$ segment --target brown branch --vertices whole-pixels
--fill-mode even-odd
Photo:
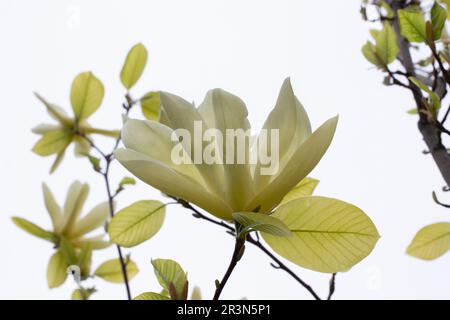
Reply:
[[[121,141],[121,135],[115,139],[114,145],[111,152],[107,154],[103,151],[85,134],[80,132],[76,132],[76,134],[86,140],[92,148],[98,152],[98,153],[103,159],[105,163],[105,167],[104,171],[96,171],[103,176],[104,181],[108,199],[109,211],[111,218],[114,217],[114,199],[117,195],[117,193],[112,193],[110,180],[109,176],[111,164],[114,159],[114,152],[118,147]],[[121,267],[121,271],[123,276],[126,290],[127,299],[130,300],[132,299],[131,292],[127,270],[126,262],[123,255],[121,247],[116,243],[116,247]],[[125,110],[125,115],[129,115],[128,114],[134,103],[127,93],[126,97],[127,103],[122,105]]]
[[[232,258],[226,272],[223,277],[223,279],[219,282],[214,294],[213,300],[218,300],[226,284],[232,273],[238,262],[241,258],[245,249],[245,239],[241,239],[237,237],[236,236],[236,240]]]
[[[280,269],[286,272],[305,288],[316,300],[321,300],[317,293],[313,290],[311,286],[304,281],[271,252],[259,241],[259,238],[255,239],[249,233],[246,238],[246,242],[250,243],[258,248],[275,262],[275,264],[270,264],[276,269]],[[194,217],[205,220],[221,227],[225,228],[227,233],[235,237],[235,228],[228,224],[222,221],[218,221],[207,216],[202,213],[185,200],[169,196],[179,203],[184,207],[192,211]]]
[[[331,278],[330,280],[329,289],[329,293],[327,299],[327,300],[331,300],[332,296],[333,295],[335,291],[336,273],[333,273]]]

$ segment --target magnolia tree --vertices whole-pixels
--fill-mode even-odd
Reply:
[[[446,122],[450,111],[449,103],[446,98],[448,87],[450,83],[450,38],[446,30],[446,20],[450,17],[446,7],[450,4],[448,0],[440,2],[410,0],[406,1],[394,0],[363,0],[361,12],[364,19],[376,27],[369,31],[373,39],[367,42],[362,48],[362,52],[366,59],[385,75],[384,84],[403,88],[411,93],[414,107],[406,111],[418,119],[418,128],[428,149],[425,153],[431,155],[445,182],[444,191],[449,191],[450,181],[450,156],[443,137],[450,135]],[[407,249],[409,255],[426,260],[433,260],[447,252],[450,248],[450,222],[438,222],[422,228],[415,236]],[[450,205],[440,202],[433,190],[432,195],[436,203],[450,209]]]
[[[70,145],[74,145],[75,155],[92,163],[92,173],[100,176],[99,185],[105,188],[104,201],[82,216],[83,205],[88,195],[89,186],[75,180],[68,188],[68,195],[63,205],[58,204],[47,185],[43,184],[44,203],[51,219],[51,228],[37,226],[24,218],[13,217],[14,224],[27,232],[51,243],[52,252],[47,271],[48,286],[53,289],[65,282],[68,276],[73,277],[77,286],[72,294],[72,299],[88,299],[97,289],[85,285],[85,279],[94,278],[124,284],[128,299],[155,300],[174,300],[201,299],[199,288],[189,289],[187,274],[175,260],[149,258],[161,288],[153,288],[134,297],[130,294],[130,281],[139,269],[130,257],[132,248],[150,240],[162,227],[166,209],[169,204],[179,205],[195,217],[216,225],[218,233],[225,230],[235,241],[229,258],[223,261],[226,272],[210,285],[215,288],[214,301],[219,298],[239,261],[245,258],[245,246],[254,246],[267,256],[274,267],[287,273],[316,299],[331,298],[335,289],[336,272],[346,272],[372,252],[379,237],[378,231],[368,216],[356,206],[336,199],[312,195],[318,181],[307,176],[324,155],[332,140],[338,121],[337,117],[330,118],[313,132],[306,111],[294,94],[289,78],[283,82],[275,105],[258,136],[251,135],[246,106],[240,98],[221,89],[210,90],[198,108],[181,97],[163,91],[140,94],[131,91],[143,72],[147,59],[147,49],[138,43],[128,53],[119,78],[124,87],[123,128],[119,130],[98,128],[88,122],[89,117],[101,106],[105,87],[92,72],[81,73],[73,81],[70,93],[71,114],[36,94],[55,122],[38,126],[32,130],[41,136],[32,151],[40,156],[55,156],[50,172],[55,172]],[[110,181],[110,167],[119,164],[147,185],[161,191],[169,199],[164,202],[146,199],[117,208],[116,201],[136,179],[126,176],[120,181]],[[292,269],[284,263],[284,258],[302,268],[330,274],[329,292],[320,295]],[[93,252],[110,246],[116,247],[116,256],[94,268],[90,265]],[[388,50],[395,33],[387,23],[383,32],[374,33],[376,37],[390,40],[388,48],[385,41],[369,47],[385,45],[381,50]],[[433,119],[428,100],[423,100],[423,119]],[[95,139],[96,134],[112,138],[110,146],[99,145]],[[130,113],[140,107],[144,120]],[[392,61],[396,54],[382,51]],[[411,78],[410,88],[420,81]],[[379,66],[377,58],[371,60]],[[381,69],[388,70],[384,63]]]

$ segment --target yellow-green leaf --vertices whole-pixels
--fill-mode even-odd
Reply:
[[[315,189],[319,182],[320,181],[312,178],[305,178],[299,182],[282,200],[279,205],[281,205],[298,198],[312,195]]]
[[[316,271],[327,273],[332,273],[346,271],[366,257],[373,249],[379,237],[376,227],[365,213],[355,206],[339,200],[315,196],[310,196],[294,200],[278,208],[273,215],[285,223],[294,235],[290,237],[276,237],[268,234],[262,233],[264,239],[273,250],[285,258],[303,267]]]
[[[86,289],[82,288],[84,289],[76,289],[72,292],[71,299],[72,300],[89,300],[90,296],[97,291],[93,288],[90,288]]]
[[[414,10],[403,9],[398,11],[398,16],[401,30],[401,34],[410,42],[425,42],[427,38],[426,25],[424,17],[422,12]]]
[[[144,45],[140,43],[138,43],[131,48],[127,56],[120,74],[120,78],[122,83],[127,90],[134,86],[141,76],[145,67],[147,60],[148,53]]]
[[[167,259],[156,259],[151,261],[152,265],[153,265],[155,274],[160,284],[166,291],[171,292],[170,287],[172,283],[177,295],[176,297],[171,296],[175,301],[184,291],[186,285],[187,279],[187,275],[178,263],[173,260]]]
[[[54,242],[56,239],[55,235],[52,232],[44,230],[35,224],[25,219],[18,217],[12,217],[12,220],[16,226],[17,226],[28,233],[35,236],[48,241]]]
[[[169,300],[171,299],[167,297],[157,293],[151,292],[145,292],[135,297],[133,300]]]
[[[440,2],[445,4],[447,8],[447,19],[450,19],[450,11],[448,10],[450,6],[450,0],[440,0]]]
[[[96,269],[94,274],[99,277],[109,282],[116,283],[122,283],[124,282],[121,264],[119,259],[112,259],[103,263]],[[137,265],[133,261],[129,260],[130,261],[126,261],[126,268],[128,279],[130,280],[139,272]]]
[[[436,40],[440,39],[442,32],[443,28],[445,27],[445,23],[447,19],[447,10],[441,6],[438,2],[435,2],[431,10],[430,16],[432,25],[433,39]]]
[[[49,288],[54,288],[58,287],[64,283],[67,277],[67,269],[68,265],[60,251],[56,251],[50,259],[47,269],[47,282]]]
[[[60,130],[52,131],[47,132],[41,137],[34,146],[32,150],[35,153],[41,156],[48,156],[54,154],[58,154],[63,152],[71,142],[73,138],[73,134]]]
[[[389,23],[385,23],[383,27],[374,37],[376,44],[376,54],[383,64],[387,65],[393,62],[396,58],[399,51],[396,34],[392,27]]]
[[[113,217],[108,227],[108,231],[111,241],[124,247],[131,247],[139,244],[149,239],[157,233],[160,229],[164,220],[165,214],[165,205],[159,201],[147,200],[139,201],[121,210]]]
[[[104,87],[100,80],[95,77],[92,72],[83,72],[78,75],[74,80],[72,84],[71,93],[70,98],[75,117],[79,121],[84,120],[94,113],[100,106],[102,102],[104,95]]]
[[[362,52],[364,56],[368,61],[377,66],[380,66],[380,62],[377,57],[376,55],[376,51],[375,46],[372,42],[368,41],[367,41],[365,45],[362,48]]]
[[[239,232],[238,236],[244,235],[250,231],[256,230],[270,234],[275,236],[284,237],[290,237],[292,234],[288,227],[281,221],[275,217],[268,215],[259,213],[249,212],[236,212],[232,214],[234,220],[240,224],[243,227]]]
[[[420,89],[426,92],[429,96],[430,101],[432,106],[434,109],[435,110],[439,110],[440,106],[441,108],[441,103],[439,98],[435,92],[434,92],[430,89],[424,84],[416,78],[414,77],[409,77],[409,80]]]
[[[149,92],[143,96],[140,101],[141,105],[142,112],[146,119],[150,120],[159,121],[161,108],[160,93],[158,92]]]
[[[437,258],[441,256],[447,252],[450,248],[450,223],[446,222],[441,222],[426,226],[419,231],[415,236],[408,248],[407,251],[408,254],[415,257],[426,260],[432,260]]]

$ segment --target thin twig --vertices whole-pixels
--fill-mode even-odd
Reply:
[[[331,278],[330,280],[329,289],[329,293],[327,299],[327,300],[331,300],[333,293],[334,295],[335,290],[336,274],[337,273],[333,273]]]
[[[104,180],[105,185],[108,199],[109,210],[111,218],[114,216],[114,199],[118,193],[116,192],[113,194],[111,190],[111,186],[109,176],[111,164],[114,159],[114,152],[118,147],[121,141],[121,134],[116,139],[114,145],[111,152],[107,154],[103,151],[85,134],[80,132],[76,132],[77,135],[85,139],[93,149],[97,151],[102,158],[104,159],[105,163],[105,167],[104,171],[99,170],[98,173],[102,175]],[[116,247],[120,262],[122,275],[123,275],[126,292],[128,301],[132,299],[128,276],[126,263],[120,246],[116,244]],[[134,103],[127,93],[126,97],[127,103],[122,106],[125,110],[125,115],[128,115]]]
[[[313,290],[311,286],[306,283],[279,259],[264,246],[260,241],[255,239],[249,233],[246,238],[246,241],[252,244],[258,248],[268,256],[275,262],[270,264],[275,268],[283,270],[287,273],[303,286],[316,300],[321,300],[317,293]],[[222,221],[218,221],[207,216],[203,214],[189,203],[187,201],[173,197],[170,197],[174,199],[184,207],[190,210],[194,213],[194,217],[208,221],[214,224],[222,227],[226,229],[227,233],[235,236],[235,228],[228,224]]]
[[[232,258],[226,272],[223,277],[222,279],[216,288],[214,295],[213,300],[218,300],[226,284],[232,273],[238,262],[241,258],[243,254],[245,247],[245,239],[243,239],[236,237],[236,240]]]

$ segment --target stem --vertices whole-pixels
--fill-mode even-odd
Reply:
[[[335,285],[336,277],[336,273],[333,273],[331,279],[330,278],[329,293],[327,299],[327,300],[331,300],[331,298],[335,291]]]
[[[114,199],[117,195],[117,193],[112,194],[109,177],[110,168],[111,164],[114,159],[114,152],[118,147],[121,141],[121,134],[116,139],[114,145],[111,152],[107,154],[103,151],[84,133],[80,132],[76,132],[76,134],[85,139],[89,143],[92,148],[98,152],[100,156],[104,159],[106,167],[104,171],[97,171],[102,175],[104,179],[108,200],[110,214],[111,218],[114,217]],[[127,266],[120,246],[116,244],[118,254],[121,267],[121,271],[123,276],[128,301],[132,299],[128,276],[126,268]],[[126,97],[127,103],[123,105],[125,111],[125,115],[128,115],[134,103],[127,93]]]
[[[238,262],[241,258],[243,254],[243,251],[245,247],[245,239],[236,238],[236,240],[232,258],[225,274],[217,287],[214,295],[213,300],[218,300],[220,296],[220,295]]]
[[[277,269],[280,269],[286,272],[305,288],[316,300],[321,300],[320,298],[312,288],[312,287],[305,282],[280,260],[265,247],[258,239],[254,239],[251,235],[247,235],[246,241],[254,245],[273,260],[277,265],[271,264],[273,266]],[[218,221],[211,218],[203,214],[189,203],[182,199],[171,197],[184,207],[194,212],[193,216],[200,219],[205,220],[221,227],[225,228],[229,234],[235,236],[235,229],[230,225],[222,221]]]
[[[114,204],[113,202],[114,198],[111,192],[109,177],[109,171],[111,160],[111,158],[108,158],[105,171],[103,174],[106,188],[107,191],[108,201],[111,219],[114,215]],[[123,256],[121,248],[117,243],[116,246],[120,262],[122,272],[126,289],[127,299],[130,300],[132,299],[131,294],[130,286],[129,285],[129,281],[126,268],[126,263]]]

